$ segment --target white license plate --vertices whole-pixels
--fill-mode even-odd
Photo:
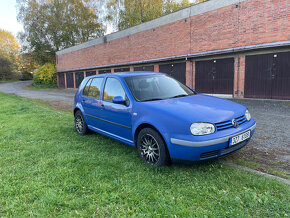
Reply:
[[[232,146],[246,140],[246,139],[250,138],[250,130],[234,137],[230,138],[230,144],[228,145]]]

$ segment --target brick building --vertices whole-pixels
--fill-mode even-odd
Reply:
[[[167,73],[201,93],[222,94],[242,98],[263,98],[290,99],[290,0],[210,0],[209,1],[192,6],[142,24],[57,52],[56,56],[58,79],[58,86],[64,88],[77,88],[84,77],[91,75],[112,72],[135,71],[158,71]]]

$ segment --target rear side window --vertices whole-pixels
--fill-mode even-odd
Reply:
[[[88,93],[90,85],[92,81],[92,79],[90,79],[87,83],[84,89],[83,90],[83,96],[88,96]]]
[[[120,96],[124,98],[122,99],[126,99],[126,95],[124,90],[119,80],[118,80],[114,78],[108,78],[106,81],[105,87],[104,90],[104,94],[103,99],[106,101],[112,102],[112,101],[115,96]]]
[[[93,78],[88,91],[88,97],[90,97],[99,98],[100,96],[100,92],[103,79],[104,78]]]

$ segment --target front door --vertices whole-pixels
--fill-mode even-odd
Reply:
[[[106,80],[104,87],[102,105],[103,109],[101,113],[101,118],[103,121],[102,130],[103,130],[109,133],[113,136],[130,143],[134,142],[133,141],[132,131],[131,114],[132,108],[130,104],[125,91],[120,81],[117,78],[109,77]],[[113,103],[112,101],[115,96],[121,96],[127,100],[127,105]]]

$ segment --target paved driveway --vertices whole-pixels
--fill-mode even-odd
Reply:
[[[57,90],[53,91],[49,90],[33,90],[26,87],[32,83],[32,81],[20,81],[18,82],[0,84],[0,92],[4,92],[10,94],[14,94],[18,96],[34,99],[37,99],[41,101],[47,102],[52,106],[59,109],[68,110],[72,110],[73,106],[73,102],[74,98],[75,90]]]
[[[255,162],[258,162],[262,165],[267,165],[276,168],[286,170],[289,175],[290,173],[290,101],[261,100],[243,99],[235,99],[234,101],[246,105],[257,123],[257,126],[255,134],[251,143],[240,151],[235,153],[230,157],[235,158],[241,158],[245,160],[251,160]],[[49,102],[53,107],[70,111],[72,110],[73,104],[74,90],[58,90],[54,91],[40,90],[33,90],[26,88],[32,81],[24,81],[20,82],[16,82],[12,83],[0,84],[0,91],[5,93],[14,94],[23,97],[42,100],[42,101]]]
[[[244,155],[243,159],[248,160],[252,160],[258,162],[262,165],[266,165],[270,166],[274,168],[285,170],[288,175],[290,175],[290,101],[268,100],[240,99],[236,99],[232,101],[234,101],[242,104],[247,106],[253,118],[256,120],[257,124],[255,134],[252,141],[243,149],[241,151],[234,154],[233,157],[236,155]]]

